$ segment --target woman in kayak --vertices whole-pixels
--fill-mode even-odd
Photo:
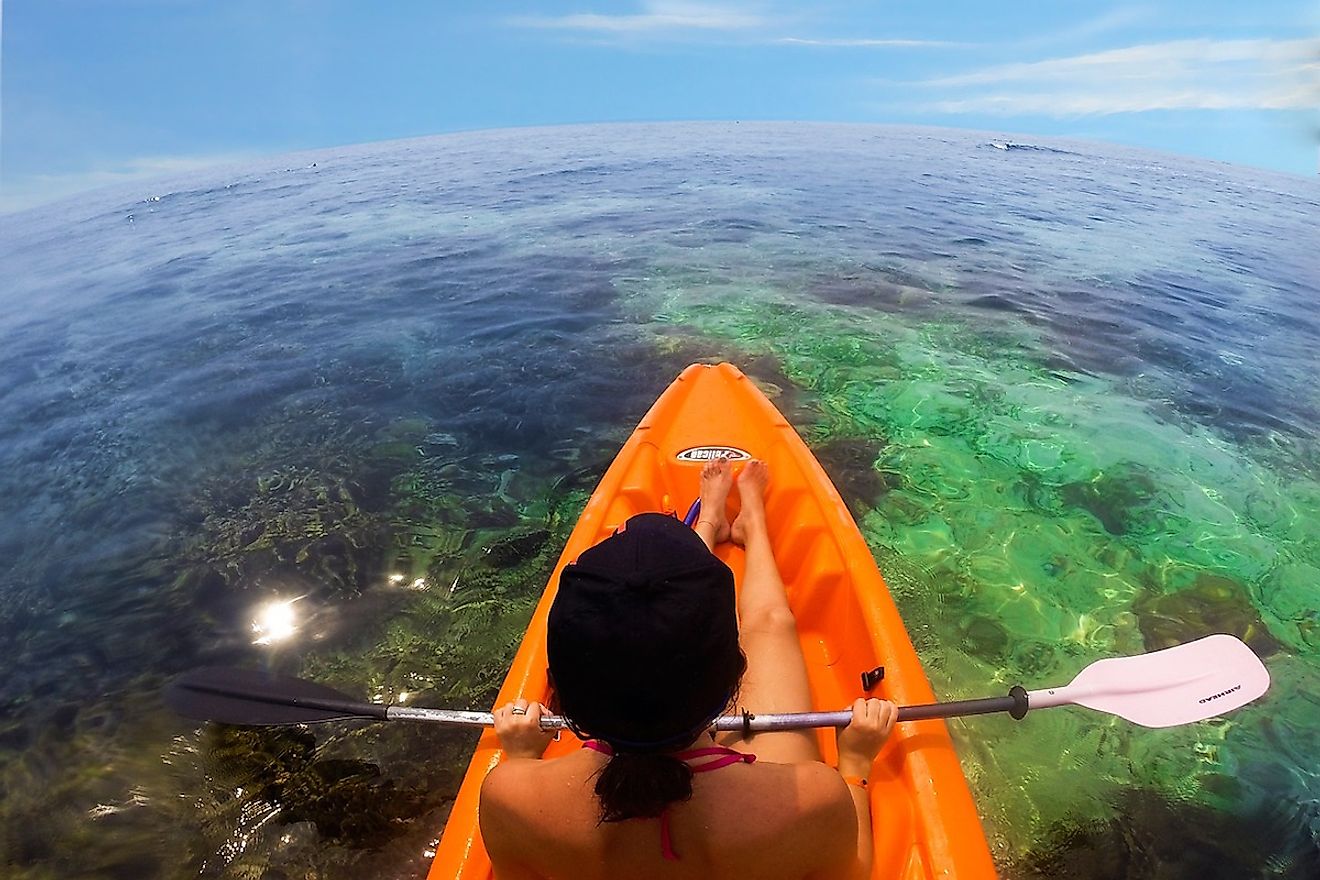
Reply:
[[[761,461],[748,462],[737,481],[742,511],[730,526],[724,508],[734,482],[730,464],[723,459],[706,464],[701,476],[701,517],[693,529],[661,514],[640,514],[564,569],[548,623],[548,660],[561,710],[587,742],[581,751],[553,761],[539,761],[550,739],[538,726],[544,707],[519,699],[495,710],[495,726],[506,758],[484,780],[480,808],[481,834],[499,880],[531,878],[855,878],[871,874],[871,827],[865,776],[895,723],[896,709],[889,701],[857,699],[852,723],[838,734],[839,770],[824,765],[812,730],[711,737],[711,721],[737,703],[758,714],[809,711],[808,677],[794,621],[772,551],[763,504],[769,472]],[[746,551],[743,588],[736,600],[732,572],[710,550],[729,539]]]

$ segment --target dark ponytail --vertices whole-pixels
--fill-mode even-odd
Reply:
[[[657,818],[670,804],[689,800],[692,795],[692,769],[683,761],[670,754],[616,752],[597,776],[594,790],[601,804],[600,822],[613,822],[636,818]]]

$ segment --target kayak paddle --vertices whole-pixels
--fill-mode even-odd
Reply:
[[[1269,674],[1250,647],[1231,635],[1218,634],[1152,653],[1094,661],[1065,686],[1032,691],[1015,686],[1007,696],[899,707],[899,722],[1005,712],[1020,720],[1028,710],[1065,705],[1078,705],[1115,715],[1149,728],[1176,726],[1223,714],[1253,701],[1269,688]],[[209,667],[195,670],[176,679],[165,691],[166,703],[179,714],[192,719],[252,726],[301,724],[350,719],[426,721],[485,728],[494,724],[491,712],[434,709],[363,703],[321,684],[252,670]],[[851,721],[851,709],[843,711],[720,716],[712,726],[721,731],[759,732],[845,726]],[[562,716],[543,716],[540,723],[545,731],[568,728]]]

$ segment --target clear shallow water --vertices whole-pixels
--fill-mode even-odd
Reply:
[[[405,876],[422,870],[471,744],[462,733],[346,725],[278,735],[195,729],[162,711],[155,691],[170,676],[200,663],[264,663],[369,696],[449,706],[486,704],[575,512],[626,433],[682,364],[704,358],[738,361],[771,389],[850,499],[942,696],[963,697],[1066,680],[1094,658],[1148,650],[1212,631],[1237,631],[1266,655],[1276,687],[1260,704],[1220,722],[1152,732],[1076,709],[953,725],[1004,875],[1314,877],[1319,854],[1320,651],[1315,281],[1320,186],[1309,180],[1109,147],[1052,142],[1003,151],[977,133],[875,127],[706,125],[609,127],[482,133],[306,154],[0,218],[0,255],[9,278],[0,308],[0,646],[2,858],[14,876]],[[294,599],[295,635],[260,646],[259,608]]]

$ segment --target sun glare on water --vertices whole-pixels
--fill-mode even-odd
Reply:
[[[251,626],[254,636],[253,645],[269,645],[284,641],[295,635],[298,630],[298,621],[293,605],[296,600],[291,600],[270,602],[259,608]]]

